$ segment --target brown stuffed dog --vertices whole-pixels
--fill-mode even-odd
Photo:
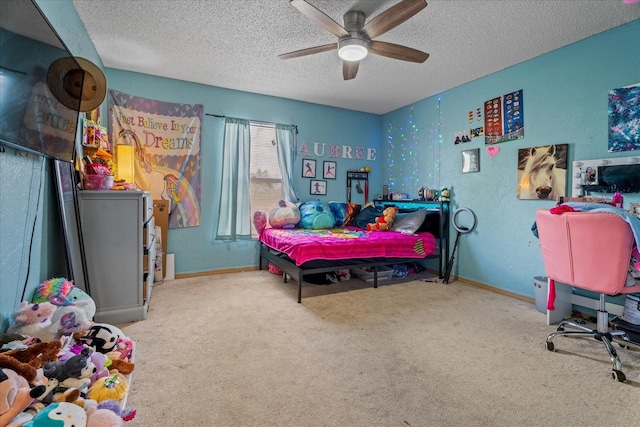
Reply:
[[[31,384],[37,385],[43,381],[41,372],[37,372],[45,363],[57,361],[62,345],[62,341],[52,341],[50,342],[36,343],[28,346],[25,350],[16,349],[0,353],[0,368],[6,368],[11,369],[26,379]]]

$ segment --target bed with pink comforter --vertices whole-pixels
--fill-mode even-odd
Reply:
[[[438,272],[441,277],[448,254],[448,204],[439,203],[436,216],[440,218],[439,235],[435,236],[429,232],[418,232],[414,234],[407,234],[395,231],[369,231],[352,226],[322,230],[294,229],[283,229],[265,228],[260,235],[260,247],[259,266],[262,270],[263,260],[278,266],[286,282],[287,275],[298,281],[298,302],[301,303],[303,275],[309,274],[335,272],[337,270],[368,267],[374,270],[374,287],[377,287],[377,272],[379,267],[402,263],[432,259],[438,259]],[[416,209],[424,209],[419,204]],[[415,211],[416,207],[408,206]]]
[[[340,260],[351,259],[394,258],[421,259],[434,253],[437,246],[435,237],[431,234],[424,232],[411,235],[392,231],[368,231],[353,227],[347,227],[324,230],[290,229],[278,229],[268,228],[263,231],[260,237],[261,242],[272,249],[285,254],[299,266],[313,260]]]

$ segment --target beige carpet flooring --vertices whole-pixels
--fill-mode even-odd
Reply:
[[[137,409],[137,417],[126,426],[502,426],[631,426],[640,424],[640,352],[619,348],[628,383],[613,382],[610,375],[612,365],[602,343],[580,339],[556,338],[557,353],[545,350],[545,337],[556,328],[546,325],[545,316],[536,311],[533,304],[459,282],[446,285],[418,280],[381,285],[377,290],[357,279],[331,286],[304,285],[302,305],[296,302],[297,284],[262,270],[168,281],[154,287],[148,319],[121,327],[137,343],[135,366],[126,407]]]

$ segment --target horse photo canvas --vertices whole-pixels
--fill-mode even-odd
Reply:
[[[518,174],[517,199],[551,200],[557,200],[557,196],[566,196],[567,159],[568,149],[568,144],[559,144],[518,149]]]

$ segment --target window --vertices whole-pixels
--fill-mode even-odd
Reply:
[[[219,200],[220,204],[217,228],[213,236],[215,240],[234,241],[254,238],[257,234],[253,228],[252,213],[258,209],[266,211],[280,199],[297,201],[298,197],[293,184],[293,175],[297,127],[293,125],[254,123],[244,119],[225,117],[225,123]]]
[[[250,125],[251,150],[250,159],[250,204],[252,213],[258,210],[262,210],[268,212],[277,202],[283,198],[282,185],[282,174],[279,166],[276,139],[276,131],[274,125],[251,122]],[[252,237],[257,237],[257,232],[252,223]]]

